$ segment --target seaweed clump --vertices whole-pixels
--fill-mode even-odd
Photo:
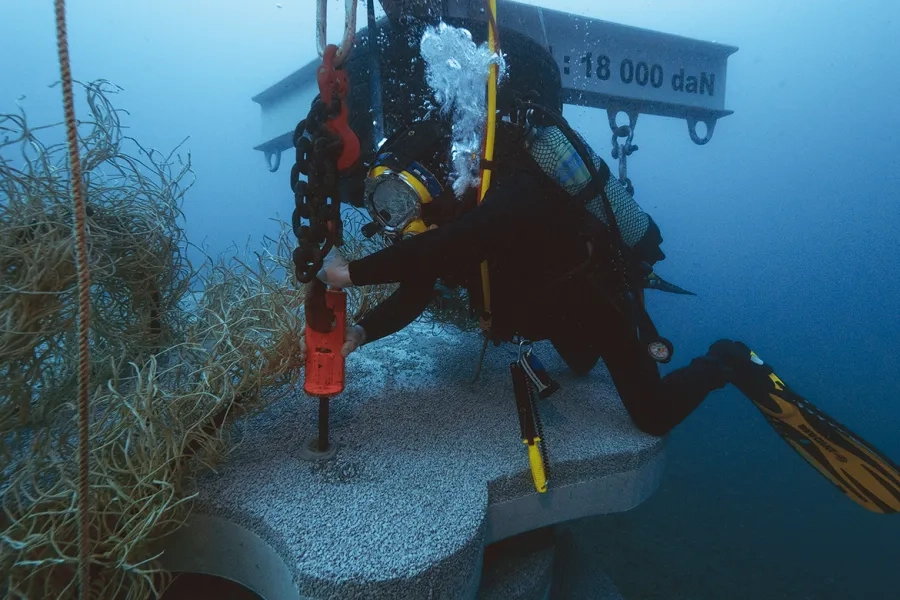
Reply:
[[[301,372],[296,350],[303,324],[304,287],[295,283],[290,257],[290,230],[282,223],[281,234],[244,258],[209,258],[196,270],[186,258],[187,241],[180,226],[182,198],[193,182],[190,157],[147,149],[122,133],[121,113],[108,98],[120,89],[104,81],[80,84],[91,116],[78,122],[77,130],[88,213],[88,265],[91,273],[90,370],[90,597],[158,598],[171,580],[155,560],[154,543],[183,524],[191,508],[197,471],[214,467],[228,453],[228,423],[292,392]],[[77,292],[70,177],[61,123],[32,128],[23,112],[0,115],[0,478],[0,589],[7,598],[73,598],[77,596],[78,548],[76,399],[78,362],[76,338]],[[358,307],[374,290],[351,297],[351,306]]]
[[[243,257],[207,257],[196,270],[186,257],[188,243],[181,225],[183,198],[194,182],[189,153],[159,153],[122,134],[121,114],[109,98],[121,88],[102,80],[81,85],[90,117],[78,122],[77,130],[87,209],[88,265],[91,274],[89,444],[90,597],[146,599],[161,596],[172,579],[158,564],[157,542],[185,523],[196,495],[196,474],[224,461],[231,444],[228,424],[296,391],[302,368],[296,359],[307,287],[296,282],[290,257],[295,240],[287,224],[280,221],[280,233]],[[78,540],[77,386],[79,362],[76,327],[78,296],[69,165],[62,123],[31,127],[23,111],[0,115],[0,483],[0,592],[10,598],[77,598]],[[434,324],[473,330],[463,292],[446,290],[422,317]],[[363,214],[351,210],[345,217],[345,239],[340,251],[351,260],[379,249],[383,242],[362,236]],[[349,317],[355,321],[397,288],[393,285],[347,289]]]

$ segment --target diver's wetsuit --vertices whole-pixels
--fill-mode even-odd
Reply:
[[[436,278],[465,282],[471,293],[480,294],[479,265],[483,259],[489,259],[493,322],[492,331],[502,337],[517,335],[536,341],[548,338],[573,371],[585,374],[602,358],[634,423],[643,431],[655,435],[664,435],[695,409],[709,392],[726,384],[721,368],[701,358],[661,379],[656,364],[638,338],[634,327],[600,291],[581,277],[553,285],[547,284],[587,258],[587,249],[575,234],[584,220],[571,197],[564,193],[546,176],[524,166],[506,167],[494,180],[482,204],[454,220],[349,264],[350,279],[356,286],[400,282],[398,290],[360,321],[369,343],[402,329],[420,315],[433,299]]]

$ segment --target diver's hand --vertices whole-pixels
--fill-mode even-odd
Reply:
[[[323,262],[323,266],[317,274],[317,278],[323,282],[333,287],[340,288],[347,288],[353,286],[349,273],[349,266],[345,258],[336,249],[327,255]]]
[[[360,325],[354,325],[346,329],[345,336],[345,342],[342,347],[341,352],[342,357],[346,358],[351,353],[364,344],[366,336],[365,330]]]
[[[345,332],[345,342],[341,349],[341,355],[345,358],[351,353],[365,343],[366,333],[364,329],[359,325],[354,325],[347,328]],[[305,334],[300,336],[299,345],[299,363],[305,364],[307,349]]]

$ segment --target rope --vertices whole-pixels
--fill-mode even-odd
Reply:
[[[65,11],[65,0],[55,0],[57,41],[62,82],[65,117],[74,207],[74,221],[76,244],[76,262],[79,290],[79,307],[78,330],[79,346],[78,411],[79,447],[78,459],[79,464],[78,499],[79,523],[78,534],[79,548],[78,561],[79,599],[86,600],[90,589],[89,558],[89,498],[88,408],[90,367],[89,356],[90,281],[87,258],[86,228],[81,166],[78,148],[77,130],[67,38]]]
[[[340,67],[348,57],[352,49],[356,31],[357,0],[345,0],[345,26],[342,41],[334,59],[335,68]],[[319,56],[324,58],[325,50],[328,45],[326,41],[327,25],[327,0],[317,0],[316,20],[317,24],[316,35]]]

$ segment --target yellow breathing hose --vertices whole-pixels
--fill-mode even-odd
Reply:
[[[481,179],[479,189],[478,203],[481,204],[491,184],[491,167],[494,151],[496,127],[496,102],[498,71],[498,63],[492,63],[490,69],[487,84],[487,115],[484,148],[481,165]],[[529,443],[528,439],[522,440],[528,446],[529,463],[535,488],[539,493],[547,492],[547,481],[545,465],[538,445],[542,440],[537,437]],[[481,271],[484,299],[484,315],[481,325],[484,331],[488,334],[491,324],[491,301],[488,265],[484,260],[481,264]],[[492,53],[498,53],[498,40],[496,0],[487,0],[488,8],[488,44]],[[484,343],[487,344],[487,336]]]
[[[484,149],[482,159],[478,201],[479,205],[483,200],[490,186],[491,178],[491,170],[490,165],[493,158],[495,138],[496,118],[496,100],[498,69],[498,65],[494,62],[490,67],[487,85],[487,118]],[[481,327],[486,331],[490,329],[491,319],[491,299],[488,266],[487,261],[482,261],[481,267],[484,301],[484,316]],[[488,8],[488,46],[492,53],[497,53],[498,43],[496,9],[496,0],[487,0]]]

